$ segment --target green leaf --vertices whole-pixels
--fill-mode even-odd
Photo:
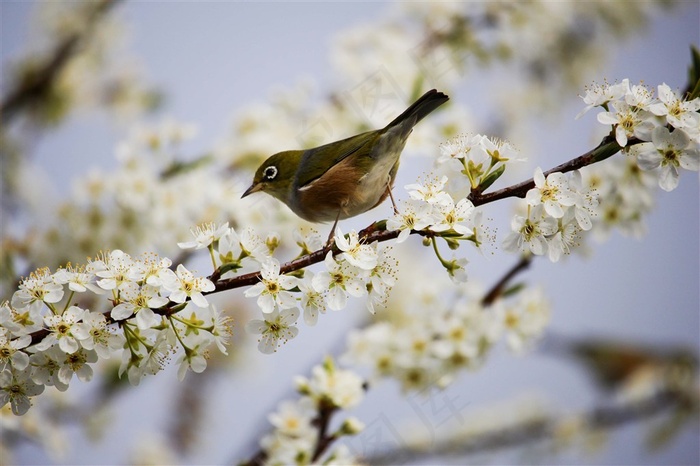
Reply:
[[[685,409],[678,407],[668,418],[654,426],[646,436],[646,445],[652,451],[659,451],[665,447],[667,447],[683,432],[685,427],[693,420],[692,410]]]
[[[694,44],[691,48],[691,62],[688,73],[688,87],[687,87],[689,94],[688,101],[700,96],[700,51]]]
[[[506,297],[513,296],[515,295],[525,288],[525,284],[523,283],[517,283],[503,291],[502,295],[501,296],[505,298]]]
[[[384,219],[383,220],[375,221],[372,227],[374,231],[385,231],[386,229],[386,225],[387,221],[388,220]]]
[[[219,275],[221,276],[225,274],[226,272],[231,271],[236,271],[241,268],[242,268],[242,265],[237,261],[235,262],[231,262],[223,264],[218,268]]]
[[[195,170],[212,162],[214,159],[211,154],[206,154],[190,161],[175,161],[161,173],[161,179],[165,180]]]
[[[505,165],[501,165],[493,171],[486,176],[481,182],[477,189],[481,194],[492,185],[504,172],[506,167]]]
[[[450,238],[443,237],[448,246],[451,250],[455,250],[459,248],[460,244],[458,240]]]

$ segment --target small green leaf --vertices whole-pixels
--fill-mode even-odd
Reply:
[[[692,410],[684,409],[679,406],[668,418],[652,427],[646,438],[646,445],[650,451],[659,451],[668,446],[683,432],[685,427],[693,420]]]
[[[372,227],[375,231],[385,231],[386,229],[386,225],[387,221],[388,220],[384,219],[383,220],[375,221]]]
[[[503,292],[501,296],[503,297],[507,297],[515,295],[525,288],[525,284],[523,283],[518,283],[508,288],[504,291]]]
[[[194,170],[213,162],[213,156],[210,154],[206,154],[190,161],[175,161],[161,173],[161,179],[165,180]]]
[[[700,96],[700,51],[694,44],[691,48],[691,62],[688,73],[688,88],[689,92],[688,101]]]
[[[505,165],[501,165],[493,171],[486,176],[481,182],[477,188],[478,192],[482,193],[492,185],[504,172],[506,167]]]
[[[451,250],[455,250],[459,248],[460,244],[458,240],[450,238],[444,237],[443,238],[446,242],[448,246]]]
[[[230,271],[235,271],[243,267],[242,266],[239,262],[231,262],[223,264],[218,268],[219,276],[221,276]]]

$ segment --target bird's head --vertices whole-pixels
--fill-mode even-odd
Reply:
[[[285,151],[272,155],[259,166],[255,173],[253,182],[249,188],[243,193],[242,197],[245,197],[255,192],[262,191],[274,197],[283,202],[287,203],[290,197],[293,187],[293,183],[304,151],[298,150],[296,151]]]

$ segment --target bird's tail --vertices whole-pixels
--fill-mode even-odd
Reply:
[[[387,128],[400,124],[408,120],[415,119],[412,124],[411,127],[416,124],[422,119],[441,105],[448,101],[449,97],[445,94],[434,89],[432,89],[426,93],[410,106],[399,116],[387,125]]]

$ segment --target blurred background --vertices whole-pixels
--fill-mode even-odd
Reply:
[[[498,21],[513,3],[353,3],[115,2],[91,22],[72,11],[89,2],[1,2],[2,90],[5,98],[32,69],[30,57],[39,60],[73,31],[87,34],[84,56],[48,106],[30,104],[11,121],[3,114],[3,249],[26,240],[35,254],[18,255],[15,269],[83,260],[93,250],[120,247],[135,255],[152,248],[176,257],[175,241],[184,241],[198,217],[186,217],[170,230],[127,238],[119,229],[94,233],[65,221],[51,236],[51,222],[61,222],[61,203],[80,204],[90,180],[120,169],[119,143],[176,121],[195,136],[175,145],[175,159],[189,161],[213,154],[233,171],[223,196],[232,203],[214,210],[217,222],[235,219],[238,228],[267,217],[294,223],[282,207],[259,197],[246,204],[237,200],[259,159],[274,152],[334,140],[390,121],[413,96],[415,68],[424,71],[421,91],[436,87],[450,94],[451,107],[416,129],[404,156],[395,191],[429,171],[440,144],[450,135],[477,132],[508,138],[529,160],[505,175],[497,188],[529,178],[535,167],[550,168],[594,148],[607,131],[590,112],[575,120],[584,105],[579,97],[590,82],[641,81],[652,87],[664,82],[679,90],[686,85],[691,45],[700,43],[699,2],[623,2],[611,5],[537,2],[511,24]],[[386,380],[373,386],[363,404],[351,412],[368,425],[365,433],[347,442],[354,453],[370,457],[385,448],[398,448],[417,435],[429,446],[453,431],[535,408],[571,414],[611,401],[614,396],[599,387],[581,362],[564,356],[557,342],[602,340],[654,349],[685,348],[697,357],[700,339],[699,202],[697,173],[683,172],[675,192],[658,192],[640,235],[614,229],[604,240],[586,239],[587,254],[574,254],[558,264],[540,258],[519,278],[529,285],[542,285],[552,304],[551,324],[541,346],[523,357],[498,347],[479,371],[464,373],[444,391],[404,395],[396,381]],[[300,336],[272,355],[263,355],[241,329],[256,307],[236,290],[216,295],[218,305],[238,315],[231,355],[179,384],[172,367],[132,388],[117,390],[102,376],[87,385],[74,381],[69,391],[51,402],[67,408],[44,425],[22,426],[26,433],[13,438],[10,464],[43,464],[165,463],[220,464],[249,458],[269,426],[266,417],[283,398],[294,397],[291,380],[330,354],[341,355],[348,330],[365,324],[369,317],[362,304],[322,316],[315,327],[300,326]],[[533,442],[522,448],[465,455],[398,457],[396,462],[415,464],[453,463],[699,464],[697,412],[692,423],[657,449],[649,441],[651,420],[630,423],[610,433],[561,446]],[[484,210],[499,238],[484,256],[464,246],[470,279],[488,288],[517,260],[499,248],[516,203],[505,200]],[[450,31],[461,11],[472,13],[474,41],[483,47],[463,47],[463,53],[420,54],[440,35],[408,34],[418,24],[434,31]],[[422,263],[433,260],[412,237],[399,266],[398,292],[433,272]],[[341,224],[344,230],[359,229],[391,213],[387,205]],[[366,103],[378,88],[386,97],[382,105]],[[208,273],[206,258],[190,260],[203,273]],[[72,244],[82,229],[92,242]],[[2,416],[4,429],[18,421]],[[206,184],[206,176],[189,188]]]

